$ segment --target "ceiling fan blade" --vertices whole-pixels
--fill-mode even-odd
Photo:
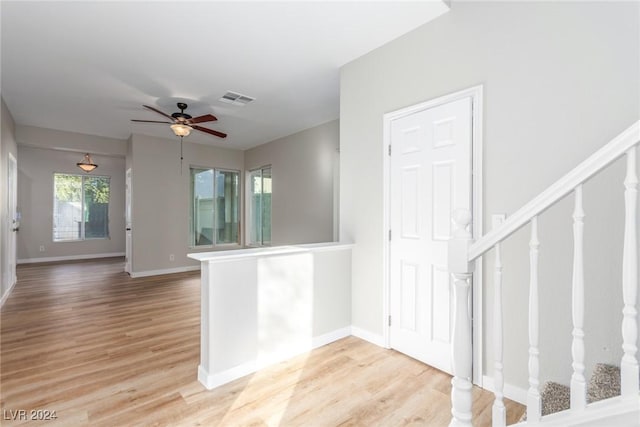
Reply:
[[[158,123],[169,124],[173,124],[173,122],[163,121],[144,120],[142,120],[132,119],[130,120],[134,122],[151,123]]]
[[[186,120],[187,123],[192,124],[205,122],[212,121],[217,121],[216,117],[210,114],[205,114],[207,115],[204,115],[189,119]]]
[[[175,122],[174,118],[171,116],[153,107],[146,105],[144,105],[142,106],[153,111],[166,117],[167,118],[172,120],[172,122]]]
[[[202,132],[208,133],[215,136],[222,138],[226,138],[227,134],[210,129],[195,125],[192,125],[191,127]]]

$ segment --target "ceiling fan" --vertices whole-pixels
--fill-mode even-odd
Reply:
[[[172,121],[135,120],[137,119],[132,119],[133,122],[156,123],[170,124],[170,126],[175,135],[181,137],[188,136],[193,129],[222,138],[226,138],[227,134],[214,130],[198,126],[197,123],[200,123],[212,121],[217,121],[216,117],[210,114],[194,117],[184,112],[184,110],[188,107],[186,103],[178,102],[177,107],[181,110],[170,115],[169,115],[153,107],[144,104],[143,107],[155,112],[171,120]]]

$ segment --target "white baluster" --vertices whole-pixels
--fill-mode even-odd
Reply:
[[[584,318],[584,279],[583,256],[583,243],[584,213],[582,203],[582,184],[575,188],[575,206],[573,216],[574,246],[572,296],[573,342],[572,340],[573,372],[571,379],[571,391],[570,400],[572,409],[582,409],[586,407],[586,383],[584,375],[585,368],[584,361],[585,352],[584,347],[584,332],[583,328]]]
[[[529,387],[527,397],[527,421],[534,423],[539,422],[541,418],[541,397],[539,389],[539,351],[538,347],[539,337],[539,315],[538,282],[538,249],[540,244],[538,238],[538,220],[536,216],[531,221],[530,254],[530,278],[529,301],[529,361],[528,365],[529,371]]]
[[[621,363],[621,392],[623,396],[638,396],[639,388],[639,367],[636,354],[637,350],[638,331],[637,326],[637,309],[636,305],[638,290],[638,236],[637,226],[638,216],[637,207],[638,177],[636,173],[636,156],[637,150],[634,146],[627,153],[627,171],[624,183],[625,187],[625,223],[623,257],[623,297],[624,303],[622,329],[624,354]]]
[[[504,384],[503,369],[503,317],[502,294],[502,265],[500,244],[498,243],[495,247],[494,297],[494,316],[493,320],[494,326],[494,390],[495,398],[492,410],[492,425],[495,427],[502,427],[506,425],[506,411],[503,399],[503,388]]]
[[[466,210],[455,210],[453,217],[454,227],[453,238],[449,241],[448,252],[448,265],[454,281],[454,308],[452,345],[453,373],[451,397],[452,403],[452,417],[449,427],[472,427],[472,384],[471,380],[472,370],[472,351],[470,305],[470,280],[472,275],[471,266],[467,260],[468,248],[472,238],[471,234],[468,229],[471,222],[471,213]]]

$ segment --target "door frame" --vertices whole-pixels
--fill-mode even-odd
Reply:
[[[133,262],[132,258],[133,254],[132,247],[132,174],[132,168],[130,167],[125,170],[125,262],[124,271],[131,275],[133,268]]]
[[[383,316],[382,320],[383,328],[383,340],[385,348],[390,348],[390,328],[388,319],[390,315],[390,243],[389,239],[390,221],[390,163],[391,125],[394,120],[408,116],[417,112],[435,107],[465,98],[470,97],[472,105],[472,142],[471,153],[472,163],[471,167],[472,183],[472,233],[474,241],[483,235],[483,212],[482,208],[483,196],[482,170],[483,136],[482,122],[483,96],[483,85],[478,85],[463,90],[384,114],[383,119],[383,137],[382,141],[383,165],[383,226],[381,232],[383,244]],[[481,259],[476,259],[472,282],[472,317],[473,383],[482,386],[483,346],[482,278],[483,276]]]
[[[7,297],[17,281],[16,269],[17,261],[17,237],[14,228],[19,227],[19,223],[14,222],[19,220],[17,216],[17,178],[18,174],[16,157],[12,153],[8,153],[6,166],[7,176],[5,193],[6,195],[6,222],[4,231],[6,252],[5,257],[5,265],[6,271],[2,279],[5,285],[1,287],[6,290],[5,298]]]

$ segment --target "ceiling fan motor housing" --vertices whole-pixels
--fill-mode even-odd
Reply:
[[[184,110],[188,107],[186,103],[184,103],[178,102],[177,105],[181,112],[176,112],[171,115],[174,118],[180,121],[191,119],[192,117],[191,115],[184,113]]]

